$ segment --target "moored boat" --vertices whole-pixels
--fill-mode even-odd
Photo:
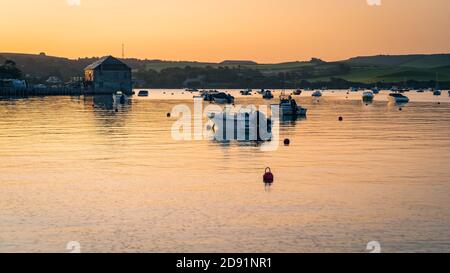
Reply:
[[[240,94],[244,96],[250,96],[252,95],[252,91],[251,89],[248,89],[240,91]]]
[[[148,97],[149,95],[149,91],[145,90],[141,90],[140,92],[139,90],[138,96],[141,97]]]
[[[122,91],[116,91],[113,95],[113,99],[115,104],[125,104],[128,98],[127,97]]]
[[[294,91],[293,94],[294,95],[298,96],[302,94],[302,90],[300,89],[298,89]]]
[[[207,117],[213,122],[212,130],[214,131],[216,140],[224,140],[228,141],[232,140],[245,141],[267,141],[272,139],[272,123],[271,119],[261,112],[250,108],[243,108],[237,109],[233,107],[226,107],[223,111],[207,113]]]
[[[389,93],[389,98],[395,102],[396,103],[408,103],[410,101],[408,97],[402,94],[398,93],[391,93],[390,95]]]
[[[372,102],[374,99],[374,93],[371,91],[367,91],[365,92],[364,92],[362,96],[362,100],[365,102]]]
[[[185,91],[188,92],[192,92],[190,93],[197,92],[198,92],[198,89],[194,88],[186,88]]]
[[[318,91],[313,92],[311,96],[316,97],[321,97],[322,96],[322,92],[320,90],[316,90]]]
[[[307,112],[307,109],[302,107],[299,105],[297,103],[291,96],[281,95],[280,98],[280,103],[278,104],[280,111],[280,115],[283,116],[306,116]]]
[[[230,104],[234,103],[235,98],[229,94],[227,94],[223,92],[218,92],[220,93],[212,94],[211,97],[211,101],[218,104]]]
[[[269,90],[265,90],[263,94],[262,95],[263,99],[273,99],[274,97],[271,91]]]

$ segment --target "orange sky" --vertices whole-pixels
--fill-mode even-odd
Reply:
[[[0,52],[13,52],[36,53],[43,51],[49,55],[64,56],[72,58],[90,56],[121,55],[121,42],[126,42],[126,57],[173,60],[219,61],[226,59],[249,59],[261,62],[276,62],[308,59],[314,56],[329,60],[342,59],[358,55],[421,53],[439,53],[450,52],[449,28],[450,24],[450,0],[382,0],[382,6],[369,6],[366,0],[80,0],[80,6],[70,6],[67,0],[0,0],[0,38]]]

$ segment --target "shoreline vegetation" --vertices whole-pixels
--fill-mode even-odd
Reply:
[[[341,61],[328,62],[315,58],[308,61],[289,62],[276,64],[259,64],[252,61],[226,61],[219,63],[187,62],[181,62],[154,60],[123,59],[133,70],[133,76],[134,88],[167,88],[176,89],[180,88],[225,89],[259,88],[280,89],[312,88],[347,89],[351,87],[366,88],[387,88],[398,87],[415,89],[439,87],[445,89],[450,89],[450,54],[435,54],[431,55],[402,55],[392,56],[384,55],[364,57],[357,57]],[[100,58],[81,58],[74,60],[64,58],[48,56],[44,53],[36,54],[0,53],[0,78],[20,78],[33,85],[40,84],[49,86],[49,79],[56,79],[60,81],[59,85],[71,89],[71,83],[78,81],[83,77],[83,69]]]

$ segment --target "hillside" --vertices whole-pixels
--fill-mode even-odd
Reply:
[[[337,81],[340,85],[349,82],[345,85],[396,83],[403,83],[408,81],[421,82],[432,85],[436,78],[441,82],[450,82],[450,54],[437,54],[435,55],[410,55],[390,56],[386,55],[359,57],[337,62],[327,62],[317,59],[309,61],[299,61],[274,64],[261,64],[251,61],[242,61],[236,60],[219,63],[210,63],[190,61],[174,61],[127,59],[123,60],[133,68],[135,79],[139,86],[158,87],[183,87],[186,82],[193,82],[196,87],[219,87],[230,88],[263,87],[270,88],[288,86],[297,86],[301,82],[306,82],[329,85]],[[82,76],[85,67],[99,58],[86,58],[72,59],[42,55],[6,53],[0,53],[0,65],[6,60],[13,60],[29,82],[36,83],[41,83],[51,76],[55,76],[65,81],[69,81],[71,77]]]
[[[450,64],[450,54],[436,54],[432,55],[385,55],[362,57],[357,57],[344,61],[352,64],[360,64],[382,66],[400,66],[418,68],[434,68]]]

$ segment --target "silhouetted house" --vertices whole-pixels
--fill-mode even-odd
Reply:
[[[130,67],[121,61],[111,56],[106,56],[97,61],[85,68],[85,82],[88,92],[95,94],[110,94],[118,91],[122,91],[128,94],[132,94],[132,71]]]

